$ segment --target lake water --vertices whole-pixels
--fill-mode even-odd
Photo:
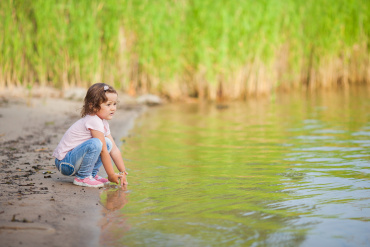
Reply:
[[[363,88],[348,92],[341,92],[310,95],[279,95],[274,99],[252,100],[246,103],[227,103],[228,107],[219,109],[215,104],[171,104],[151,109],[140,117],[130,135],[124,138],[122,147],[129,173],[129,184],[126,190],[112,188],[102,192],[102,203],[105,207],[105,222],[102,227],[101,244],[107,246],[301,246],[370,246],[370,96],[368,89]]]

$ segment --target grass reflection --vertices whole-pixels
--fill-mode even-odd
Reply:
[[[114,229],[122,234],[112,245],[143,246],[306,246],[318,244],[321,240],[331,244],[348,244],[355,238],[364,238],[363,229],[369,211],[366,190],[369,186],[369,152],[366,148],[366,135],[353,135],[367,129],[369,122],[367,113],[370,105],[364,105],[360,95],[346,100],[354,107],[353,111],[358,114],[360,109],[365,110],[354,119],[350,108],[334,105],[342,95],[329,95],[331,100],[307,97],[305,101],[294,97],[278,99],[274,105],[264,101],[259,105],[255,103],[230,103],[229,109],[220,111],[213,105],[170,105],[156,109],[144,115],[124,147],[130,174],[130,184],[129,201],[120,212],[129,230]],[[333,229],[338,225],[342,226],[342,239],[337,238],[338,231]],[[322,114],[323,109],[331,109],[327,114]]]

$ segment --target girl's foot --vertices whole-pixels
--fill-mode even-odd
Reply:
[[[73,182],[73,184],[81,186],[92,187],[97,188],[105,186],[103,185],[105,184],[101,182],[96,180],[90,176],[83,179],[80,179],[76,177]]]
[[[97,174],[94,178],[94,179],[103,183],[109,183],[109,180],[98,175]]]

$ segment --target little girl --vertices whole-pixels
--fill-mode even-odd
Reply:
[[[114,88],[103,83],[96,83],[89,88],[84,100],[84,105],[81,112],[81,119],[74,123],[65,133],[53,154],[55,158],[55,164],[57,168],[63,175],[70,176],[76,176],[72,184],[90,187],[103,187],[104,183],[113,182],[122,185],[127,183],[126,176],[127,174],[120,150],[116,145],[111,135],[109,127],[108,120],[112,119],[116,109],[118,95]],[[97,174],[102,164],[108,176],[108,179],[102,178]],[[112,168],[111,157],[120,173],[116,174]]]

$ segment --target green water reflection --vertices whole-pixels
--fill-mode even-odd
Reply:
[[[138,121],[135,128],[123,146],[126,165],[129,169],[129,185],[125,193],[126,203],[123,208],[116,211],[108,230],[111,236],[102,240],[105,245],[116,246],[328,246],[364,246],[370,244],[369,202],[370,142],[370,103],[368,91],[362,89],[353,92],[324,94],[312,96],[302,95],[281,95],[275,101],[261,100],[244,103],[230,103],[228,108],[220,110],[211,104],[173,104],[154,109],[143,115]]]

